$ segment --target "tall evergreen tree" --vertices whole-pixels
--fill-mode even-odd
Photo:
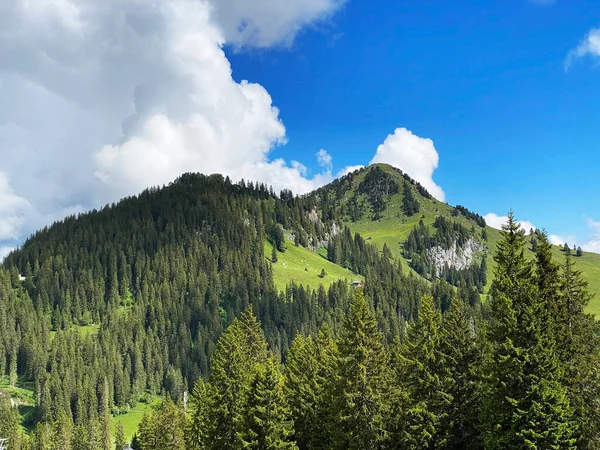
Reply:
[[[115,433],[115,450],[123,450],[125,446],[126,442],[125,434],[122,422],[120,421],[119,421],[116,426]]]
[[[249,396],[244,429],[240,433],[244,448],[256,450],[294,450],[298,448],[293,439],[293,422],[287,400],[284,394],[284,379],[279,369],[277,361],[273,357],[269,357],[264,365],[258,366]]]
[[[383,448],[386,436],[385,416],[388,410],[387,399],[389,380],[388,356],[383,343],[383,337],[378,328],[375,316],[359,287],[350,306],[350,312],[344,324],[339,342],[340,355],[338,368],[340,381],[337,390],[338,402],[336,410],[337,431],[333,448],[357,450]]]
[[[427,295],[422,298],[418,313],[418,320],[409,328],[406,341],[399,349],[399,356],[395,358],[397,379],[408,395],[408,401],[403,419],[405,421],[403,433],[397,437],[396,448],[424,449],[443,448],[446,443],[446,434],[449,430],[443,429],[441,425],[447,416],[453,398],[446,392],[450,381],[446,378],[450,375],[443,370],[443,361],[440,346],[441,313],[435,307],[434,301],[431,296]]]
[[[304,338],[300,336],[295,339],[287,356],[285,368],[286,382],[286,396],[289,401],[294,423],[296,441],[301,450],[330,449],[332,444],[333,424],[332,410],[334,403],[334,387],[338,382],[336,369],[339,355],[336,343],[332,338],[328,327],[325,323],[314,340],[310,337]]]
[[[446,440],[444,448],[454,450],[483,448],[480,433],[481,401],[481,362],[482,354],[473,322],[465,312],[463,304],[455,295],[452,300],[450,308],[443,318],[440,336],[440,348],[442,355],[442,369],[446,393],[452,398],[445,416],[440,423]]]
[[[565,388],[561,383],[557,357],[548,335],[553,332],[546,326],[546,315],[539,310],[543,306],[530,263],[526,259],[524,253],[524,235],[511,211],[508,221],[502,228],[502,239],[498,244],[495,260],[496,264],[490,311],[491,319],[488,331],[490,350],[486,364],[487,389],[485,398],[484,435],[485,447],[491,449],[527,449],[536,448],[561,449],[574,448],[574,427]]]
[[[213,359],[212,372],[209,381],[212,388],[205,391],[208,395],[207,401],[210,409],[210,415],[207,428],[209,434],[207,438],[208,443],[207,447],[217,449],[241,449],[243,445],[241,438],[244,429],[250,392],[257,366],[265,363],[267,359],[266,341],[259,324],[249,307],[245,312],[240,320],[235,320],[227,329],[220,340]]]
[[[592,315],[585,312],[587,306],[592,297],[588,291],[588,284],[582,278],[580,271],[575,270],[573,258],[567,254],[560,275],[560,306],[558,310],[558,323],[556,335],[560,341],[557,346],[559,358],[563,368],[563,382],[567,386],[570,403],[574,413],[574,417],[578,425],[578,448],[585,449],[591,449],[600,448],[600,369],[600,331],[598,323]]]

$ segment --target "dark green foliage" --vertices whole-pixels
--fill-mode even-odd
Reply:
[[[419,212],[420,206],[418,202],[414,196],[412,190],[410,183],[405,180],[403,183],[403,198],[402,202],[403,210],[404,214],[409,217]]]
[[[294,341],[289,351],[285,366],[286,384],[286,396],[289,400],[294,422],[296,442],[301,449],[320,449],[325,450],[331,448],[335,431],[334,421],[335,389],[339,380],[337,371],[339,356],[337,345],[331,337],[329,328],[325,325],[319,332],[315,339],[298,337]]]
[[[387,200],[390,196],[399,193],[399,185],[396,179],[390,174],[382,170],[380,167],[376,166],[370,171],[358,187],[357,193],[367,195],[367,200],[370,204],[374,215],[374,219],[387,208]]]
[[[404,343],[396,350],[398,354],[394,359],[396,381],[409,396],[402,418],[403,422],[397,427],[403,431],[394,439],[398,441],[397,448],[443,448],[446,444],[446,433],[450,431],[444,424],[446,424],[452,398],[446,391],[450,382],[449,375],[444,369],[440,343],[441,314],[435,307],[433,297],[423,296],[417,320],[409,329]]]
[[[600,441],[598,430],[600,430],[600,374],[598,370],[600,366],[600,337],[598,323],[592,315],[585,313],[585,309],[591,299],[587,289],[587,283],[581,278],[581,273],[574,269],[574,263],[570,255],[566,255],[565,261],[561,269],[559,281],[559,292],[555,335],[557,341],[556,346],[560,363],[563,370],[563,382],[567,389],[568,395],[578,429],[578,448],[587,449],[597,448]]]
[[[455,206],[455,210],[462,214],[465,217],[469,220],[471,220],[475,222],[479,227],[485,227],[486,225],[485,219],[480,215],[473,212],[469,210],[465,207],[460,205]]]
[[[467,315],[462,301],[457,297],[453,297],[449,312],[443,317],[440,335],[440,351],[442,355],[441,371],[444,382],[444,390],[451,399],[446,409],[447,413],[442,419],[442,428],[445,439],[444,448],[457,450],[484,448],[480,433],[480,424],[482,408],[481,381],[481,368],[482,354],[473,320]]]
[[[385,424],[387,409],[387,395],[389,391],[389,370],[387,353],[384,347],[383,337],[378,328],[374,313],[368,304],[361,289],[359,287],[350,306],[350,311],[339,340],[338,381],[335,387],[336,401],[334,408],[336,428],[332,448],[356,450],[381,448],[385,435]]]
[[[244,448],[259,450],[296,450],[297,446],[293,440],[294,428],[290,410],[284,392],[284,379],[274,358],[270,357],[263,365],[257,366],[249,395],[245,421],[245,429],[240,432]]]
[[[538,248],[537,277],[524,255],[524,234],[510,212],[508,223],[503,226],[502,237],[495,257],[496,265],[490,309],[491,319],[487,335],[490,347],[485,367],[487,387],[484,404],[484,431],[485,447],[491,449],[522,448],[575,448],[575,435],[576,425],[572,419],[566,388],[561,382],[561,370],[553,341],[551,322],[554,318],[548,314],[552,299],[547,296],[551,285],[554,281],[550,264],[543,245]],[[551,269],[547,275],[542,268]]]
[[[21,441],[24,439],[20,427],[20,421],[18,409],[12,406],[9,396],[5,394],[0,396],[0,437],[5,438],[9,440],[10,448],[11,449],[15,448],[19,450]]]

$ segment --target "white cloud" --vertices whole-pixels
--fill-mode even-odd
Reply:
[[[15,194],[9,182],[8,176],[4,173],[0,171],[0,242],[8,240],[14,240],[19,239],[19,230],[23,223],[25,214],[30,210],[31,206],[27,200]]]
[[[508,216],[500,216],[494,213],[489,213],[483,216],[485,220],[487,225],[493,228],[500,229],[508,220]],[[532,229],[538,229],[534,224],[530,222],[525,220],[526,221],[516,221],[527,234]]]
[[[5,258],[9,253],[15,249],[14,247],[4,246],[0,246],[0,263],[2,263]]]
[[[338,178],[365,167],[364,165],[354,165],[350,166],[347,166],[342,169],[337,173],[336,177]]]
[[[138,191],[150,185],[166,184],[185,171],[219,172],[230,176],[268,182],[276,189],[289,188],[301,194],[333,179],[329,169],[308,179],[303,164],[269,159],[271,149],[286,142],[285,128],[268,92],[257,83],[233,81],[230,66],[222,47],[229,41],[240,47],[290,44],[302,27],[328,17],[343,3],[337,0],[254,0],[171,0],[3,0],[0,18],[0,104],[0,171],[0,241],[22,239],[23,235],[56,219]]]
[[[588,218],[586,221],[591,232],[591,234],[586,242],[582,243],[581,246],[584,251],[587,251],[600,254],[600,221],[595,221]]]
[[[226,40],[241,47],[250,45],[260,47],[267,47],[275,45],[290,45],[299,31],[307,25],[327,18],[344,4],[346,0],[251,0],[215,0],[213,4],[216,16],[223,29]]]
[[[590,29],[590,31],[579,44],[576,48],[570,51],[565,61],[565,69],[569,69],[570,65],[577,59],[589,56],[595,58],[600,58],[600,28]]]
[[[323,168],[329,171],[332,169],[332,157],[326,150],[322,149],[316,154],[319,165]]]
[[[433,173],[438,166],[439,160],[439,156],[431,139],[423,138],[415,135],[406,128],[397,128],[393,134],[388,135],[383,144],[379,145],[375,155],[369,164],[380,163],[385,163],[390,164],[402,170],[414,179],[419,182],[437,199],[443,201],[445,197],[444,190],[433,181]]]

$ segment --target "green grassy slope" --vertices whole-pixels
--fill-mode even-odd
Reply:
[[[277,253],[278,261],[272,265],[275,285],[278,290],[285,290],[287,284],[293,281],[297,284],[301,284],[313,288],[318,288],[322,283],[325,287],[337,280],[344,279],[350,283],[354,280],[362,280],[362,277],[353,273],[349,270],[339,266],[327,260],[322,250],[317,253],[301,247],[297,247],[290,241],[286,241],[286,251],[282,253]],[[271,243],[265,242],[265,254],[270,258],[272,251]],[[322,278],[318,277],[322,269],[326,271],[326,276]]]
[[[452,217],[452,207],[435,199],[428,199],[420,195],[415,188],[412,193],[418,200],[421,207],[419,213],[407,218],[402,211],[402,193],[391,196],[387,207],[380,220],[376,221],[371,220],[371,214],[367,213],[362,219],[354,222],[345,217],[342,222],[343,226],[348,226],[352,232],[357,232],[381,249],[385,243],[391,250],[393,255],[400,258],[407,269],[408,265],[401,255],[401,246],[406,240],[412,228],[422,220],[427,225],[431,226],[438,215],[443,215],[470,227],[475,223],[462,216]],[[589,282],[590,292],[595,296],[589,306],[588,311],[600,317],[600,255],[584,252],[583,257],[574,257],[577,269],[581,271],[584,278]],[[493,256],[497,243],[500,238],[500,231],[487,226],[486,230],[488,237],[488,283],[485,290],[489,289],[493,275]],[[393,167],[383,164],[378,164],[370,167],[378,167],[396,177],[401,181],[401,177]],[[559,247],[554,246],[553,254],[556,261],[561,264],[564,260],[564,254]],[[369,171],[364,171],[357,176],[354,182],[356,188],[365,177]],[[345,193],[345,200],[349,199],[354,193],[354,189]],[[528,255],[533,259],[533,252],[527,251]],[[476,226],[478,232],[482,229]]]
[[[122,423],[126,439],[130,441],[137,430],[138,426],[146,412],[150,412],[153,406],[157,404],[161,400],[157,398],[155,401],[148,403],[139,403],[128,412],[114,417],[112,419],[112,426],[113,438],[115,435],[117,423]]]

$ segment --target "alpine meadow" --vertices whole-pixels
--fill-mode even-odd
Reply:
[[[12,449],[120,449],[129,441],[134,449],[419,449],[596,448],[600,440],[600,405],[599,350],[596,293],[589,281],[598,279],[600,256],[585,252],[580,256],[551,245],[542,230],[521,230],[511,213],[501,231],[490,228],[479,214],[435,200],[424,187],[396,168],[379,164],[350,173],[309,194],[298,197],[285,190],[278,194],[262,183],[234,182],[219,175],[185,174],[166,187],[150,189],[99,210],[67,218],[35,233],[17,250],[9,254],[0,270],[0,362],[1,384],[0,434],[8,437]]]

